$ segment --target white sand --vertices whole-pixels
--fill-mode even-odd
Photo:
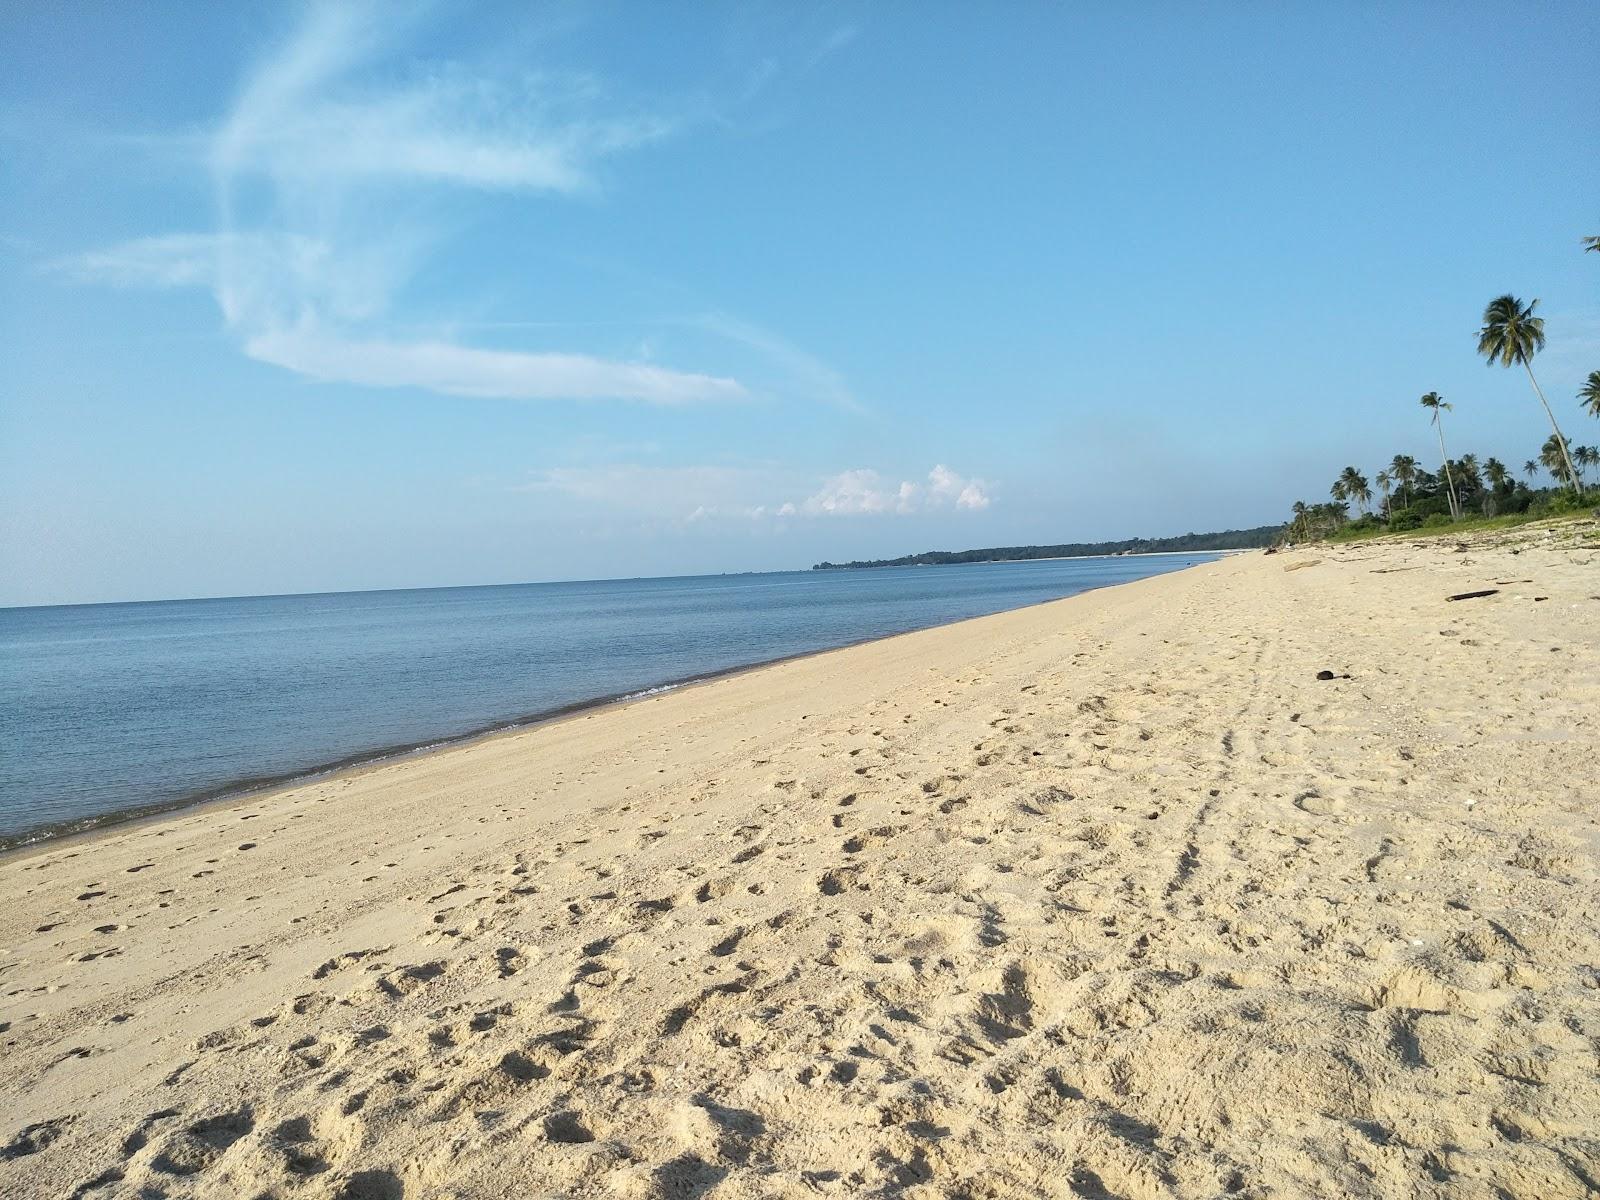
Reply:
[[[1600,542],[1593,525],[1455,553],[1449,544],[1252,555],[1068,600],[809,658],[575,719],[0,860],[0,1195],[184,1197],[858,1196],[1585,1196],[1600,1190],[1600,826]],[[1509,580],[1494,597],[1448,604],[1444,596]]]

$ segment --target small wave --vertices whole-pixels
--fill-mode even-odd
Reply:
[[[666,684],[624,694],[617,699],[621,701],[628,701],[647,697],[672,691],[699,681],[695,678]]]

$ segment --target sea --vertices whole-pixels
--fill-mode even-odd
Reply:
[[[1191,566],[1218,556],[1200,553],[906,567],[569,582],[0,609],[0,849],[538,721],[596,704],[658,692],[744,667],[1041,602]]]

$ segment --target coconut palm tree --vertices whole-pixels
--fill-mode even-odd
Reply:
[[[1404,503],[1410,505],[1409,490],[1417,477],[1416,461],[1411,456],[1396,454],[1388,468],[1392,479],[1400,486]]]
[[[1358,473],[1349,485],[1351,498],[1356,502],[1360,511],[1364,514],[1369,511],[1372,494],[1369,483],[1366,477]]]
[[[1431,412],[1431,422],[1436,430],[1447,483],[1448,502],[1453,519],[1459,519],[1459,509],[1442,432],[1442,413],[1451,410],[1452,406],[1448,403],[1436,392],[1430,392],[1421,397],[1420,404]]]
[[[1307,528],[1307,519],[1310,511],[1307,505],[1302,501],[1296,500],[1292,506],[1293,519],[1291,523],[1291,530],[1297,532],[1300,537],[1306,536]]]
[[[1457,483],[1457,501],[1463,515],[1468,499],[1482,491],[1479,463],[1475,454],[1468,453],[1455,460],[1452,466]]]
[[[1600,252],[1600,236],[1591,236],[1583,238],[1584,250]]]
[[[1600,451],[1592,446],[1580,446],[1572,448],[1572,457],[1580,472],[1580,479],[1585,470],[1600,464]]]
[[[1600,371],[1593,371],[1589,375],[1585,383],[1578,394],[1582,406],[1594,417],[1600,418]]]
[[[1329,492],[1335,501],[1353,501],[1361,512],[1365,513],[1371,494],[1367,479],[1353,466],[1346,466]]]
[[[1559,485],[1564,480],[1570,486],[1575,486],[1575,471],[1565,445],[1553,434],[1541,446],[1539,461]]]
[[[1497,509],[1498,493],[1509,479],[1510,474],[1505,464],[1492,456],[1483,463],[1483,476],[1489,486],[1484,492],[1482,505],[1485,515],[1493,515],[1493,511]]]
[[[1508,294],[1493,299],[1485,309],[1483,325],[1479,332],[1478,351],[1491,367],[1497,363],[1507,368],[1518,363],[1524,366],[1531,384],[1549,419],[1572,485],[1576,491],[1582,492],[1566,449],[1566,441],[1531,370],[1531,358],[1545,345],[1544,320],[1535,315],[1538,299],[1525,305],[1517,298]]]
[[[1376,474],[1374,478],[1380,489],[1382,509],[1386,521],[1390,515],[1390,494],[1394,480],[1390,473],[1387,469],[1381,469]]]
[[[1525,460],[1523,468],[1524,473],[1530,482],[1535,479],[1540,469],[1539,463],[1533,459]]]

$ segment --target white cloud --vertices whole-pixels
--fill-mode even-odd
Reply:
[[[745,390],[731,379],[673,371],[642,364],[614,362],[577,354],[512,352],[471,348],[440,342],[352,341],[317,330],[270,331],[248,338],[245,347],[249,356],[320,380],[378,387],[419,387],[451,395],[528,400],[630,399],[667,405],[742,398]]]
[[[540,400],[617,398],[664,404],[731,400],[747,394],[735,379],[641,362],[608,360],[584,354],[480,348],[458,344],[445,335],[399,339],[387,327],[390,306],[432,241],[416,217],[418,188],[574,193],[595,187],[593,168],[601,159],[666,136],[676,123],[658,115],[617,113],[593,79],[526,74],[511,79],[472,74],[454,63],[414,69],[397,84],[393,69],[371,82],[398,32],[414,22],[387,5],[313,5],[293,38],[254,71],[206,151],[218,205],[217,230],[141,238],[52,265],[60,271],[117,286],[202,287],[212,290],[226,325],[249,356],[318,380],[382,387],[415,387],[453,395]]]
[[[542,471],[514,490],[564,494],[589,504],[653,515],[675,514],[690,522],[733,519],[745,521],[804,519],[853,516],[895,516],[985,509],[990,502],[984,482],[962,476],[940,463],[930,471],[924,484],[907,480],[889,484],[873,469],[854,469],[831,476],[803,500],[773,501],[774,471],[761,467],[616,465],[554,468]]]
[[[236,233],[174,234],[140,238],[53,262],[49,269],[86,281],[121,287],[203,287],[213,291],[228,325],[244,329],[273,323],[279,316],[308,311],[357,321],[381,313],[384,299],[410,257],[400,245],[386,244],[380,253],[339,252],[326,241],[289,233]]]
[[[937,503],[952,501],[957,509],[981,510],[988,507],[990,501],[982,481],[964,478],[940,463],[929,472],[928,495]]]
[[[212,287],[216,285],[219,254],[219,236],[212,234],[181,234],[136,239],[114,246],[55,261],[49,268],[88,281],[123,287]]]
[[[807,515],[868,515],[910,511],[910,502],[914,499],[915,485],[906,482],[895,488],[885,488],[878,472],[868,469],[857,469],[843,472],[828,479],[821,488],[798,505],[798,511]]]
[[[986,508],[990,502],[985,484],[979,480],[962,477],[941,463],[930,471],[925,484],[905,481],[889,486],[876,471],[865,469],[847,471],[831,477],[819,490],[794,507],[795,512],[811,516],[905,515],[951,508],[976,511]]]
[[[597,159],[667,136],[676,123],[654,114],[610,114],[600,110],[604,92],[592,78],[529,73],[511,80],[473,75],[452,64],[435,65],[396,86],[365,88],[355,76],[359,68],[379,56],[396,32],[393,12],[388,6],[324,5],[315,7],[294,39],[255,71],[213,145],[212,161],[219,173],[231,176],[253,173],[321,188],[330,180],[417,181],[489,189],[574,191],[592,186],[591,167]]]

